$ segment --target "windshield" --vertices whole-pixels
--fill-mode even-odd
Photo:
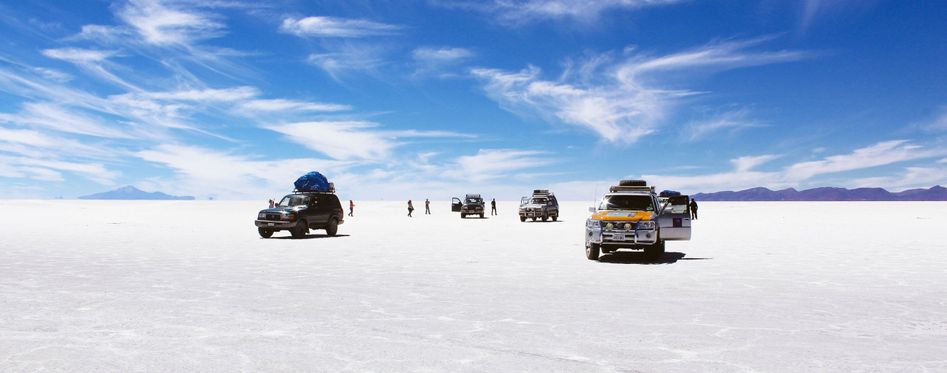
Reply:
[[[548,200],[545,198],[533,198],[531,202],[531,204],[536,204],[543,205],[547,204]]]
[[[649,196],[645,195],[613,195],[609,196],[605,196],[599,206],[599,210],[623,210],[646,211],[654,211],[653,199]]]
[[[304,206],[308,204],[308,197],[303,195],[287,195],[282,199],[278,205],[280,207]]]
[[[467,200],[467,204],[477,204],[481,203],[481,199],[469,198]]]

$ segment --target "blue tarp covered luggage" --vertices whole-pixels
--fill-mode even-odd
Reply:
[[[312,171],[298,178],[294,183],[296,190],[306,192],[328,192],[330,189],[329,183],[325,176],[318,172]]]

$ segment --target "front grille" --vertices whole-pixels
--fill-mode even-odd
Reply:
[[[281,216],[280,214],[266,214],[266,220],[280,220]]]

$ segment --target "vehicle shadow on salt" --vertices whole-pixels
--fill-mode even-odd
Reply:
[[[309,234],[305,236],[300,238],[294,238],[291,236],[286,236],[272,237],[269,239],[279,239],[290,240],[297,239],[295,240],[316,239],[322,239],[335,238],[348,237],[348,234],[338,234],[334,236],[330,236],[325,234]]]
[[[599,257],[599,261],[604,263],[623,264],[638,264],[643,265],[666,264],[673,264],[683,260],[709,260],[713,258],[686,258],[686,253],[676,252],[665,252],[660,258],[649,258],[642,252],[616,252]]]

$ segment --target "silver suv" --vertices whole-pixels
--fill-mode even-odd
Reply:
[[[559,206],[555,195],[547,190],[539,189],[533,191],[532,196],[521,198],[519,210],[519,217],[521,222],[525,222],[528,218],[535,222],[538,218],[546,222],[549,218],[553,221],[557,221],[559,214]]]

